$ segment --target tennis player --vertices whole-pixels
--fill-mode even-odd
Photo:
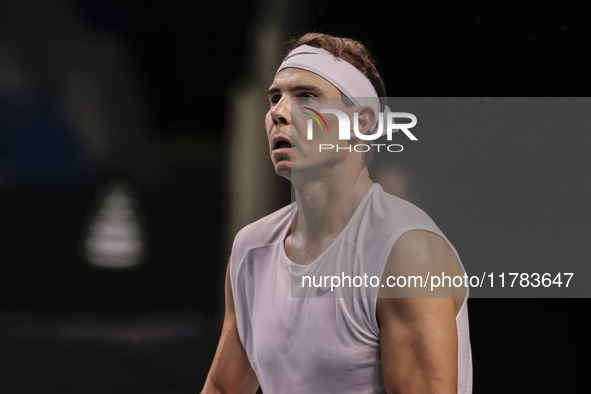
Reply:
[[[277,174],[291,180],[295,190],[295,202],[243,228],[236,236],[226,275],[226,313],[220,341],[202,393],[255,393],[259,386],[266,394],[285,393],[472,393],[472,364],[469,334],[466,287],[440,287],[433,295],[419,286],[402,286],[401,277],[407,278],[428,274],[465,275],[457,251],[431,219],[420,209],[406,201],[388,194],[370,179],[367,167],[372,151],[349,149],[318,150],[320,145],[351,147],[386,126],[384,116],[389,110],[383,102],[386,95],[383,82],[368,51],[358,41],[310,32],[297,40],[279,68],[268,92],[270,107],[265,119],[271,159]],[[332,113],[319,110],[327,103],[352,118],[350,137],[346,142],[339,139],[339,118]],[[320,284],[314,279],[326,277],[326,266],[338,274],[341,288],[335,289],[335,279]],[[308,120],[315,111],[316,119],[311,140]],[[350,284],[350,278],[366,278],[363,285]],[[387,292],[397,284],[402,293]],[[367,284],[367,278],[374,277],[380,281]],[[304,278],[313,284],[306,289]]]

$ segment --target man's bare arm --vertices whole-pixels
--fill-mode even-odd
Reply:
[[[239,337],[238,332],[232,290],[230,279],[230,259],[227,268],[225,283],[225,289],[226,309],[222,332],[214,358],[203,389],[201,394],[242,393],[255,394],[259,386],[256,375],[253,371]]]
[[[377,298],[376,313],[380,329],[380,347],[382,367],[385,386],[387,393],[457,393],[457,377],[458,337],[455,317],[463,301],[453,289],[440,290],[436,295],[441,298],[424,297],[430,295],[426,290],[410,289],[407,295],[426,298]],[[435,234],[424,231],[412,231],[401,236],[391,250],[384,275],[420,275],[424,276],[429,271],[433,274],[444,272],[448,275],[460,275],[462,272],[456,257],[445,241]],[[381,292],[380,296],[387,297],[388,292]]]

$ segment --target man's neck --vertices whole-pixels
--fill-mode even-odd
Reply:
[[[304,264],[309,263],[321,254],[340,233],[348,223],[358,206],[373,184],[365,167],[355,177],[351,177],[351,171],[344,172],[341,176],[333,173],[330,177],[319,177],[296,184],[296,203],[298,208],[296,217],[294,217],[288,241],[290,252],[294,251],[302,258],[297,258],[295,262]]]

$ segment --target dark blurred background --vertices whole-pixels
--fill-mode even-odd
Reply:
[[[291,38],[313,30],[362,40],[377,59],[390,97],[586,96],[591,85],[588,43],[589,3],[564,1],[526,2],[360,3],[262,0],[233,2],[106,0],[2,0],[0,8],[0,393],[187,393],[200,391],[212,359],[221,327],[224,272],[233,236],[242,226],[290,202],[289,184],[275,176],[268,160],[263,120],[267,105],[266,90]],[[531,182],[503,183],[504,176],[513,172],[510,156],[501,169],[478,158],[459,158],[443,144],[440,155],[417,167],[403,161],[387,177],[400,180],[390,189],[423,207],[454,243],[465,263],[485,252],[511,257],[513,250],[500,239],[478,240],[479,228],[501,229],[513,226],[510,213],[499,219],[498,205],[487,204],[486,192],[498,189],[508,205],[512,196],[555,190],[547,204],[548,222],[532,218],[532,226],[561,224],[568,231],[571,215],[589,219],[589,208],[560,215],[576,189],[578,202],[587,202],[590,192],[586,154],[591,145],[588,132],[566,141],[550,136],[531,137],[538,156],[530,169],[547,162],[550,178],[539,174]],[[572,392],[581,387],[589,342],[583,317],[589,306],[587,299],[470,299],[475,393]],[[442,179],[452,171],[457,182],[471,183],[483,172],[496,182],[466,198],[483,204],[472,211]],[[587,221],[571,230],[584,243],[590,230]],[[490,138],[490,152],[506,145],[506,140]],[[588,265],[589,254],[573,256]],[[572,234],[561,232],[548,237],[567,238]],[[532,255],[536,259],[535,240],[530,240]],[[562,143],[559,155],[551,148]]]

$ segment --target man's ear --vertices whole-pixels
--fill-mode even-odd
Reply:
[[[359,108],[354,111],[358,113],[358,130],[361,134],[368,135],[370,132],[371,128],[374,123],[376,119],[376,115],[372,107],[368,106],[364,106]],[[351,139],[358,139],[353,130],[355,122],[354,121],[354,114],[351,120],[351,126],[350,135]]]

